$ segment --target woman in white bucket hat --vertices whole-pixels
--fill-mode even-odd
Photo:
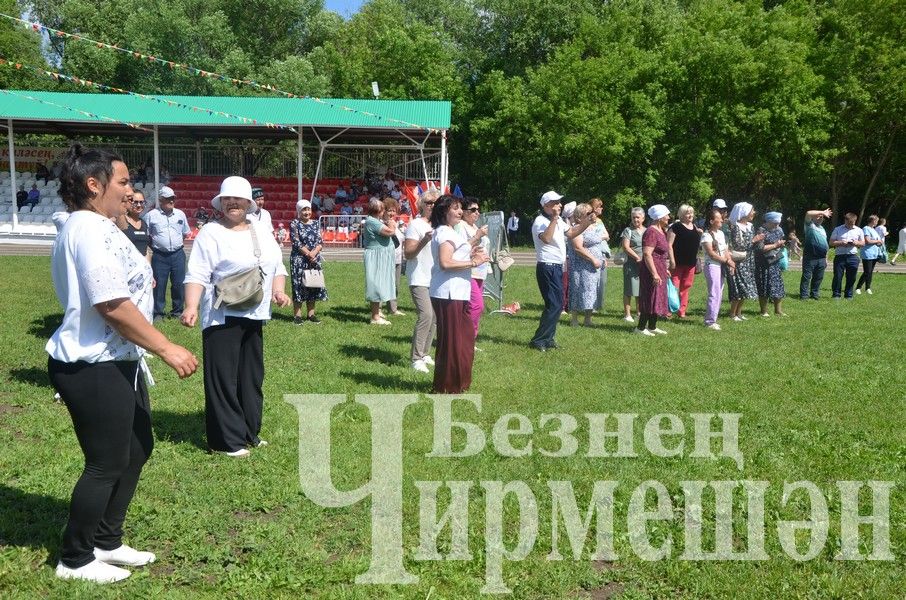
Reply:
[[[264,375],[262,324],[271,318],[271,302],[285,308],[291,301],[284,291],[287,272],[282,259],[282,252],[270,232],[259,229],[247,218],[255,209],[250,182],[241,177],[231,175],[222,182],[220,192],[212,201],[212,206],[224,216],[204,226],[194,242],[186,278],[186,307],[180,319],[185,326],[192,327],[198,322],[200,302],[202,331],[207,442],[211,450],[233,457],[249,456],[249,447],[260,447],[268,444],[259,437],[263,405],[262,387]],[[259,266],[263,274],[263,292],[260,302],[250,307],[229,306],[215,298],[215,286],[226,278]]]

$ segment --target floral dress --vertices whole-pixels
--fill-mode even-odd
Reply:
[[[653,226],[647,228],[642,237],[643,247],[653,247],[652,259],[657,272],[661,280],[660,286],[654,284],[653,275],[649,271],[645,259],[640,263],[639,272],[640,293],[639,298],[639,310],[641,314],[653,314],[664,316],[669,315],[667,295],[667,290],[669,251],[666,236],[658,227]]]
[[[575,252],[570,240],[567,245],[569,272],[569,311],[585,311],[594,309],[597,298],[601,270],[594,267],[592,262]],[[582,235],[582,243],[584,248],[596,259],[603,262],[603,254],[601,244],[603,240],[603,228],[588,227]]]
[[[758,234],[764,234],[765,238],[755,245],[756,250],[755,261],[755,276],[757,292],[760,298],[780,299],[785,297],[785,288],[778,254],[772,264],[763,250],[764,245],[774,244],[784,238],[784,232],[780,226],[770,229],[762,227],[758,230]],[[780,253],[779,249],[767,254]]]
[[[320,252],[315,259],[311,260],[302,254],[302,249],[311,250],[322,244],[322,238],[319,223],[313,219],[303,224],[300,220],[296,219],[290,223],[290,236],[292,247],[290,259],[291,265],[291,279],[293,302],[320,301],[328,300],[327,288],[307,288],[302,285],[302,271],[311,269],[322,270],[322,260]]]
[[[736,265],[734,275],[727,274],[728,293],[730,301],[734,301],[746,299],[753,299],[759,297],[755,281],[755,260],[753,248],[754,228],[749,223],[747,227],[741,227],[737,224],[730,224],[728,243],[731,252],[746,252],[746,258],[742,260],[733,259]]]

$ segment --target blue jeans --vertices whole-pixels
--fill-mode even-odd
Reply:
[[[852,298],[859,264],[859,258],[857,254],[848,254],[844,255],[835,256],[833,264],[834,268],[834,274],[832,284],[832,294],[834,298],[840,297],[844,274],[845,272],[845,289],[843,293],[846,298]]]
[[[173,253],[167,253],[159,251],[153,251],[151,264],[156,284],[154,291],[154,316],[165,316],[167,282],[169,278],[171,285],[172,308],[170,315],[177,316],[182,313],[184,306],[184,281],[186,274],[186,257],[183,248]]]
[[[802,272],[800,284],[800,299],[807,299],[809,296],[815,299],[818,299],[821,284],[823,280],[827,263],[826,258],[804,257],[802,263]]]
[[[541,348],[546,348],[554,345],[557,325],[563,309],[562,265],[547,263],[537,263],[536,268],[536,278],[545,306],[541,316],[539,325],[531,341],[531,345]]]

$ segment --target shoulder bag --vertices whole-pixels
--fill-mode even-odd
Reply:
[[[264,273],[260,265],[261,251],[254,225],[247,220],[250,233],[252,237],[255,257],[259,263],[255,267],[223,278],[214,287],[214,298],[213,308],[218,309],[222,305],[235,310],[247,310],[260,304],[263,299],[263,293]]]

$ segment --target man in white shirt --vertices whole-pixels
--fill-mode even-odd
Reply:
[[[265,232],[272,235],[274,231],[271,214],[264,208],[265,202],[265,194],[262,188],[256,187],[251,189],[253,198],[257,206],[257,210],[253,213],[249,215],[249,220],[258,226],[258,230]]]
[[[846,299],[852,299],[859,263],[859,248],[865,245],[864,231],[856,225],[858,219],[857,215],[848,211],[845,215],[845,222],[833,230],[830,239],[830,246],[836,250],[833,264],[834,272],[832,283],[832,298],[840,298],[844,274],[846,278],[844,294]]]
[[[165,317],[166,292],[168,279],[170,280],[172,303],[170,317],[180,317],[184,307],[184,282],[186,270],[186,256],[182,246],[190,231],[185,213],[175,207],[176,195],[170,187],[162,186],[159,193],[158,207],[147,212],[142,218],[148,231],[152,255],[151,263],[156,284],[154,291],[154,320],[159,321]]]
[[[563,292],[562,285],[563,265],[566,259],[566,239],[571,239],[581,234],[594,222],[595,214],[591,210],[583,221],[570,228],[560,217],[562,196],[554,191],[548,191],[541,198],[542,213],[535,220],[532,226],[532,236],[536,253],[536,280],[545,305],[538,327],[530,343],[531,347],[543,352],[557,347],[555,341],[556,327],[563,308]]]
[[[511,211],[511,215],[507,221],[507,228],[508,242],[511,247],[515,246],[517,242],[518,231],[519,227],[519,219],[515,211]]]

